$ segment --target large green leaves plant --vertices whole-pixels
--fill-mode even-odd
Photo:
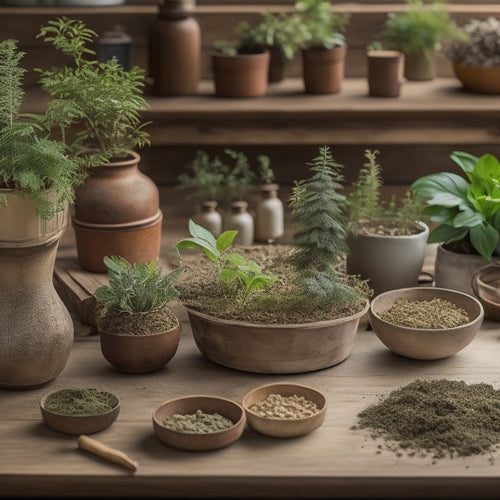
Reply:
[[[450,157],[453,161],[459,165],[465,174],[465,178],[454,173],[444,172],[432,174],[422,177],[414,182],[411,187],[417,195],[426,201],[427,206],[424,210],[424,214],[429,216],[431,221],[439,223],[430,233],[428,241],[432,243],[449,243],[462,240],[469,240],[475,251],[489,261],[500,240],[500,164],[497,158],[490,154],[485,154],[479,158],[467,152],[454,151]]]

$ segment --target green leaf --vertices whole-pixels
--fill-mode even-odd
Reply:
[[[197,224],[192,220],[190,219],[188,224],[189,232],[193,238],[196,238],[204,241],[208,243],[212,248],[216,248],[216,240],[213,234],[207,229],[202,226]]]
[[[431,231],[428,237],[428,243],[445,243],[453,241],[457,241],[467,236],[469,229],[464,227],[457,228],[446,224],[442,224]]]
[[[474,168],[479,158],[467,152],[458,151],[454,151],[450,156],[453,161],[461,167],[464,172],[471,172]]]
[[[190,248],[195,249],[202,250],[212,262],[216,262],[219,256],[217,250],[215,253],[213,248],[209,244],[203,240],[198,239],[194,238],[188,238],[177,241],[174,245],[175,248],[186,248],[184,249]]]
[[[486,222],[482,222],[484,223],[470,228],[470,239],[472,244],[479,254],[487,260],[490,260],[493,253],[499,242],[499,236],[498,231]]]
[[[222,233],[218,236],[216,244],[217,248],[217,250],[221,253],[229,247],[231,246],[238,232],[237,230],[229,230]]]
[[[414,191],[418,197],[425,199],[428,204],[432,205],[455,206],[463,202],[467,202],[467,193],[469,185],[466,180],[456,174],[444,172],[426,175],[418,179],[411,185],[410,189]]]

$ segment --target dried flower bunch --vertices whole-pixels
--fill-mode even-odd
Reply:
[[[446,49],[446,56],[453,62],[459,62],[466,65],[487,67],[500,66],[500,21],[493,17],[489,17],[485,20],[472,19],[462,28],[467,36],[467,40],[454,40]]]

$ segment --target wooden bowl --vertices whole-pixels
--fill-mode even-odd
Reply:
[[[450,289],[431,287],[411,287],[388,291],[379,295],[372,300],[369,312],[369,318],[373,330],[382,342],[394,353],[413,359],[430,360],[448,357],[460,351],[471,342],[479,330],[484,316],[484,311],[480,302],[473,296],[465,293]],[[408,327],[391,323],[381,318],[380,314],[389,309],[398,298],[405,298],[411,301],[421,301],[439,298],[453,303],[462,308],[468,313],[469,323],[460,326],[449,328],[435,329]]]
[[[240,438],[246,425],[246,417],[243,408],[237,403],[231,400],[215,396],[201,395],[192,395],[166,400],[153,412],[152,418],[155,435],[166,444],[179,449],[194,451],[205,451],[218,449],[230,445]],[[164,426],[164,421],[170,416],[177,414],[185,415],[194,414],[198,410],[210,414],[217,413],[233,422],[233,426],[225,430],[208,433],[189,433],[172,430]]]
[[[255,430],[262,434],[278,438],[287,438],[300,436],[308,433],[318,428],[324,421],[326,413],[327,404],[326,397],[319,391],[311,387],[294,383],[271,383],[254,388],[244,396],[242,404],[245,410],[249,425]],[[306,399],[316,404],[318,411],[311,416],[300,418],[274,418],[262,416],[252,409],[252,406],[263,401],[271,394],[277,394],[286,397],[297,395],[302,396]]]
[[[500,321],[500,265],[487,265],[476,270],[472,277],[471,285],[474,293],[484,307],[485,317],[496,321]]]
[[[67,415],[48,410],[46,406],[48,398],[67,389],[62,389],[44,396],[40,401],[40,406],[42,418],[46,425],[55,430],[62,433],[77,435],[95,433],[103,430],[113,423],[116,419],[120,411],[120,400],[115,394],[105,391],[99,391],[101,394],[106,395],[113,400],[114,404],[113,408],[102,413],[93,414]]]

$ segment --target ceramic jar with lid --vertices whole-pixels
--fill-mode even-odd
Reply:
[[[234,201],[229,204],[229,209],[225,214],[223,218],[223,230],[237,230],[238,233],[234,241],[234,243],[242,245],[252,245],[254,240],[254,220],[252,216],[248,211],[248,203],[245,201]]]
[[[265,184],[261,186],[259,199],[256,208],[255,233],[255,240],[259,242],[268,243],[272,242],[284,235],[284,209],[282,201],[278,196],[279,185],[275,184]]]
[[[222,229],[222,216],[217,210],[218,205],[216,201],[205,201],[200,204],[198,209],[192,219],[197,224],[207,229],[216,237],[221,233]]]

